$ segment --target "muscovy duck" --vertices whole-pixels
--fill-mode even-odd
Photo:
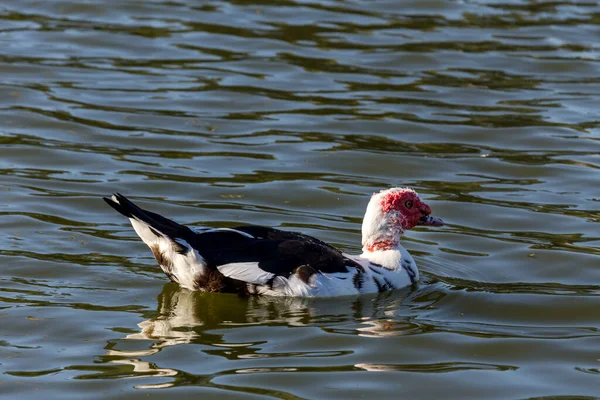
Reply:
[[[380,292],[416,284],[419,278],[418,270],[412,257],[400,243],[400,237],[404,231],[419,225],[442,226],[442,220],[431,216],[431,208],[419,198],[415,191],[409,188],[392,188],[373,194],[367,207],[362,226],[363,253],[357,256],[349,255],[316,238],[300,233],[253,225],[230,228],[191,228],[139,207],[119,193],[103,199],[114,209],[130,219],[131,224],[144,243],[148,245],[161,268],[170,280],[187,289],[211,292],[229,292],[252,295],[328,297]]]

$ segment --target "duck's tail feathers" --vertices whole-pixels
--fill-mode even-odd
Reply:
[[[206,264],[203,258],[190,242],[194,240],[195,233],[189,228],[155,213],[142,209],[119,193],[116,193],[112,196],[103,198],[110,206],[120,213],[129,218],[132,225],[138,235],[151,250],[161,268],[172,281],[192,290],[198,290],[197,281],[204,273]]]
[[[115,193],[110,197],[103,197],[105,202],[121,214],[129,218],[136,232],[148,246],[155,242],[157,237],[165,237],[171,240],[188,238],[191,233],[190,229],[158,214],[143,209],[138,206],[119,193]]]

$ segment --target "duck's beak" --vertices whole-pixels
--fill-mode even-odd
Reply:
[[[444,224],[443,220],[439,218],[428,215],[424,216],[418,220],[418,225],[441,226],[445,225]]]

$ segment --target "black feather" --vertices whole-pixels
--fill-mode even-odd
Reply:
[[[108,197],[103,197],[104,201],[121,214],[129,218],[133,218],[139,220],[148,224],[152,232],[156,235],[156,231],[163,235],[165,235],[171,239],[182,238],[187,241],[188,238],[194,235],[193,231],[187,227],[155,213],[143,209],[138,206],[119,193],[115,193],[116,201]]]
[[[354,270],[364,273],[364,268],[353,260],[346,257],[336,248],[316,238],[296,232],[290,232],[262,226],[242,226],[227,230],[219,230],[195,231],[160,215],[140,208],[122,195],[117,193],[115,202],[112,198],[103,198],[110,206],[123,215],[146,223],[154,234],[166,236],[174,245],[178,245],[177,251],[182,255],[193,248],[200,254],[209,269],[218,273],[219,266],[232,263],[257,262],[260,269],[287,278],[295,272],[302,272],[302,278],[307,279],[315,273],[344,273]],[[210,282],[213,287],[232,288],[237,285],[231,285],[216,279],[219,272]],[[181,245],[176,239],[184,239],[190,247]],[[275,284],[273,278],[270,285]]]

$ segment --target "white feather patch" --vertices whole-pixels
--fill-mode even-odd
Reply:
[[[260,269],[257,262],[242,262],[240,263],[232,263],[219,266],[217,268],[224,276],[250,283],[259,284],[265,284],[276,275]]]
[[[253,236],[245,232],[230,228],[212,228],[214,229],[203,230],[205,231],[200,231],[197,233],[206,233],[223,231],[227,231],[237,233],[246,237],[250,238],[254,238]]]
[[[138,235],[146,245],[150,246],[156,243],[158,239],[156,235],[151,231],[148,224],[142,221],[135,218],[129,218],[133,228]]]

